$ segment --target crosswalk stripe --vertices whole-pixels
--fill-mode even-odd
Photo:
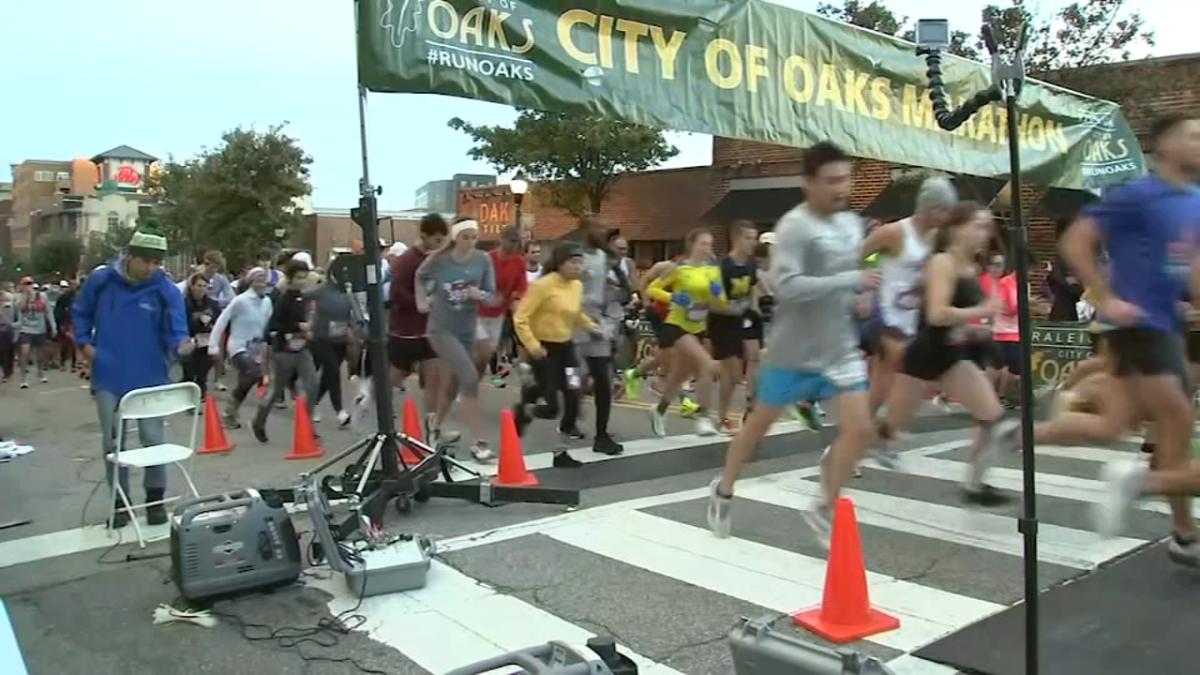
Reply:
[[[1106,448],[1079,446],[1063,446],[1037,445],[1036,450],[1037,455],[1082,461],[1105,463],[1115,461],[1128,461],[1138,458],[1139,452],[1116,450]]]
[[[1102,481],[1052,473],[1037,472],[1035,478],[1038,495],[1089,503],[1099,503],[1108,493],[1108,486]],[[954,460],[939,459],[928,457],[904,458],[899,467],[892,472],[957,482],[967,475],[968,463]],[[988,470],[985,481],[997,488],[1018,492],[1023,491],[1023,470],[1004,467],[993,467]],[[1134,505],[1136,509],[1158,513],[1170,514],[1169,507],[1162,500],[1139,501]],[[1195,504],[1193,514],[1200,515],[1200,504]]]
[[[429,571],[425,588],[365,598],[358,612],[368,618],[362,629],[377,641],[390,645],[429,672],[441,673],[501,654],[555,640],[582,645],[595,634],[517,598],[503,594],[436,560]],[[338,574],[308,583],[333,595],[328,608],[335,615],[353,608],[358,600]],[[681,675],[674,670],[622,647],[621,651],[638,663],[640,673],[651,675]]]
[[[703,529],[640,512],[632,512],[589,523],[586,527],[568,526],[544,533],[561,542],[671,578],[781,612],[792,612],[818,605],[822,600],[826,561],[741,539],[719,540]],[[900,617],[901,628],[869,638],[875,643],[905,651],[913,650],[959,628],[1002,610],[1004,606],[872,573],[867,575],[874,606]]]
[[[842,493],[854,501],[858,522],[868,525],[1020,557],[1023,551],[1022,537],[1018,532],[1015,518],[958,507],[950,506],[849,488]],[[1093,533],[1047,523],[1040,523],[1039,559],[1050,563],[1081,569],[1091,569],[1144,543],[1139,539],[1125,538],[1105,539]],[[735,496],[781,507],[802,510],[810,508],[814,499],[820,495],[820,487],[815,481],[801,480],[767,486],[738,486]]]
[[[639,439],[623,443],[625,450],[621,455],[612,456],[592,453],[590,446],[586,447],[570,448],[575,458],[586,464],[591,464],[653,454],[662,452],[703,445],[728,444],[731,437],[718,435],[705,437],[693,434],[684,434],[660,438],[656,437]],[[532,454],[526,452],[525,458],[526,468],[531,471],[543,470],[553,467],[553,452],[540,452]],[[772,437],[805,431],[808,428],[796,422],[775,423],[767,435]],[[458,459],[461,463],[485,476],[495,476],[498,469],[496,463],[480,464],[470,459]]]

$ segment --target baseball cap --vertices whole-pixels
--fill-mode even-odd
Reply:
[[[777,236],[775,232],[771,231],[767,231],[760,234],[758,241],[763,244],[774,245],[777,243]]]
[[[69,283],[66,279],[60,281],[58,285],[63,288],[65,288],[69,287]]]
[[[403,243],[398,241],[393,243],[389,249],[388,248],[387,256],[392,257],[398,256],[402,254],[406,251],[408,247]]]

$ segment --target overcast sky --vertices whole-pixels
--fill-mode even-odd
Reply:
[[[239,125],[263,128],[284,121],[312,158],[313,203],[320,207],[347,208],[356,200],[360,163],[357,117],[352,3],[348,0],[108,0],[0,0],[0,56],[5,67],[0,118],[0,180],[7,180],[8,165],[27,159],[66,159],[89,156],[124,143],[162,158],[183,158],[218,143],[221,132]],[[467,158],[468,138],[445,126],[456,115],[480,124],[511,122],[515,113],[503,106],[455,98],[407,95],[372,95],[369,113],[372,180],[383,186],[382,209],[410,208],[415,190],[425,182],[461,172],[492,172],[489,166]],[[1188,3],[1159,0],[1130,0],[1131,6],[1141,9],[1158,34],[1154,57],[1195,51],[1193,34],[1200,11]],[[896,12],[916,18],[933,6],[957,28],[974,30],[983,1],[889,0]],[[681,153],[669,166],[703,165],[710,163],[710,137],[696,134],[670,134]],[[819,0],[783,0],[778,4],[813,11]],[[1043,11],[1064,4],[1063,0],[1041,0]]]

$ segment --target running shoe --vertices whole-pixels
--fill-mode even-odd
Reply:
[[[815,501],[811,509],[800,512],[803,518],[812,531],[817,542],[824,550],[829,551],[832,528],[832,508],[826,504]]]
[[[1172,535],[1169,542],[1167,550],[1169,558],[1177,564],[1189,567],[1200,568],[1200,541],[1194,540],[1189,542],[1181,541],[1177,535]]]
[[[719,434],[726,436],[732,436],[737,434],[738,426],[728,418],[722,418],[719,423],[717,430]]]
[[[712,418],[711,418],[706,415],[702,415],[696,419],[696,433],[700,436],[713,436],[718,434],[717,427]]]
[[[666,437],[666,415],[664,412],[660,412],[656,406],[649,411],[652,431],[657,437]]]
[[[228,391],[228,387],[224,383],[218,382],[217,387],[218,391],[221,392],[226,392]]]
[[[48,383],[48,378],[47,378],[44,376],[43,375],[40,379],[40,383],[44,384]]]
[[[828,416],[819,402],[813,402],[811,405],[813,411],[818,418],[822,420]]]
[[[560,436],[565,440],[583,440],[587,438],[585,433],[574,427],[566,430],[560,429],[559,432]]]
[[[709,501],[707,511],[707,523],[712,533],[719,538],[729,538],[731,531],[731,517],[732,497],[721,495],[719,491],[720,479],[719,475],[710,482],[709,489]]]
[[[268,443],[269,441],[264,425],[256,422],[251,424],[252,431],[255,438],[261,443]]]
[[[933,403],[941,412],[946,413],[952,412],[948,399],[943,394],[937,394],[933,399]]]
[[[612,456],[621,455],[624,451],[624,447],[613,439],[609,435],[605,434],[596,436],[593,446],[593,452]]]
[[[819,417],[818,417],[811,404],[797,404],[793,409],[793,418],[804,426],[809,431],[817,431],[821,429],[822,425]]]
[[[22,382],[19,388],[22,389],[29,389],[29,385],[28,382]]]
[[[682,399],[680,406],[680,415],[685,418],[692,418],[700,409],[700,405],[690,398],[686,397]]]
[[[489,462],[495,458],[494,454],[487,442],[482,440],[472,444],[470,451],[473,458],[478,462]]]
[[[1141,487],[1148,469],[1140,462],[1133,461],[1108,462],[1101,468],[1100,479],[1107,484],[1103,500],[1092,507],[1096,531],[1105,537],[1114,537],[1122,530],[1126,515],[1141,492]]]
[[[901,466],[901,458],[894,439],[881,439],[880,445],[876,448],[872,456],[875,462],[881,467],[887,470],[894,471],[899,470]]]
[[[222,414],[222,424],[228,429],[239,429],[243,426],[237,416],[229,413]]]
[[[315,424],[321,422],[321,416],[318,410],[314,410],[310,420]]]
[[[351,416],[348,412],[343,410],[338,412],[337,415],[338,424],[339,428],[345,428],[350,424],[351,420]]]
[[[441,446],[455,443],[461,439],[461,433],[457,431],[443,431],[435,428],[429,436],[430,440],[430,445],[436,448]]]
[[[504,376],[498,374],[493,376],[492,375],[490,382],[492,387],[497,388],[506,388],[506,381]]]
[[[993,507],[1005,505],[1013,501],[1010,496],[990,485],[984,484],[977,487],[963,487],[963,500],[969,504],[984,507]]]
[[[532,387],[536,384],[532,366],[525,362],[519,362],[516,367],[518,379],[522,388]]]
[[[627,395],[631,399],[636,400],[640,399],[642,381],[642,377],[635,368],[629,368],[624,371],[623,378]]]
[[[578,468],[583,466],[583,463],[573,457],[566,451],[555,452],[553,459],[553,467],[558,468]]]

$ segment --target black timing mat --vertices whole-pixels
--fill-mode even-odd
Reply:
[[[1195,655],[1200,633],[1200,612],[1196,611],[1200,593],[1200,570],[1185,569],[1169,561],[1164,544],[1157,544],[1073,582],[1047,590],[1040,597],[1040,672],[1056,675],[1142,675],[1196,672]],[[1011,608],[961,630],[916,652],[920,658],[949,665],[967,672],[994,675],[1024,675],[1024,604]]]

